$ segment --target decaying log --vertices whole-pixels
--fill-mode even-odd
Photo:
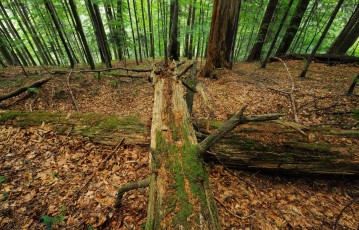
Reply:
[[[25,92],[30,88],[37,88],[48,82],[48,81],[52,79],[52,77],[48,77],[43,79],[42,79],[38,81],[34,82],[30,84],[19,88],[13,91],[3,95],[0,95],[0,102],[5,100],[16,96],[21,94],[21,93]]]
[[[342,55],[326,54],[316,54],[313,60],[317,62],[330,64],[333,63],[341,63],[345,64],[352,63],[359,63],[359,57]],[[282,55],[276,56],[281,59],[286,60],[303,60],[308,58],[310,54],[284,54],[286,55]],[[274,62],[279,60],[278,59],[272,58],[270,58],[270,62]]]
[[[218,155],[216,156],[207,152],[204,157],[205,161],[221,161],[230,168],[237,169],[248,169],[293,174],[315,174],[348,175],[359,176],[359,147],[354,145],[340,145],[323,141],[312,142],[288,125],[281,125],[284,122],[263,124],[249,122],[262,121],[274,115],[246,116],[242,117],[246,124],[236,129],[230,134],[226,135],[209,151]],[[136,144],[145,147],[149,147],[149,131],[141,121],[132,117],[123,117],[95,114],[74,114],[69,117],[65,114],[60,114],[36,111],[32,112],[10,111],[0,111],[0,124],[4,124],[22,127],[41,125],[43,122],[51,126],[55,131],[67,135],[81,135],[87,137],[93,142],[111,145],[115,145],[123,138],[126,145]],[[344,130],[336,128],[313,126],[299,129],[305,130],[306,135],[319,135],[318,140],[323,136],[335,138],[345,137],[350,138],[358,138],[359,130]],[[264,135],[275,137],[277,133],[285,134],[291,140],[283,143],[271,142],[265,143],[249,136],[253,134]],[[200,120],[198,125],[202,133],[196,133],[197,138],[202,139],[208,137],[204,133],[206,129],[206,124],[210,124],[211,130],[220,126],[222,122],[210,120]]]
[[[205,168],[203,164],[200,160],[200,155],[197,148],[197,141],[190,117],[184,97],[185,91],[181,81],[176,79],[176,66],[169,66],[167,70],[156,76],[155,87],[155,93],[151,131],[150,178],[149,200],[148,207],[146,229],[188,229],[192,228],[205,229],[220,229],[219,219],[214,199],[209,188],[208,176]]]
[[[358,81],[359,83],[359,73],[354,79],[352,83],[347,92],[347,95],[352,95],[354,90],[357,83]]]

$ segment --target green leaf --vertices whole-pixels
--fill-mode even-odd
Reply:
[[[2,183],[6,182],[6,177],[4,176],[0,176],[0,183]]]
[[[46,215],[42,215],[41,217],[43,220],[44,221],[40,223],[46,225],[48,225],[46,224],[52,223],[52,218],[50,216]]]
[[[36,93],[36,95],[39,91],[39,89],[37,88],[29,88],[27,89],[29,92]]]

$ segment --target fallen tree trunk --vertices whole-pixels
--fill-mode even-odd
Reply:
[[[174,63],[169,64],[174,65],[163,69],[156,74],[155,83],[155,93],[151,131],[151,139],[149,201],[148,205],[146,229],[188,229],[192,228],[205,229],[220,229],[220,224],[215,201],[210,191],[207,172],[200,159],[200,155],[197,145],[197,141],[185,100],[185,91],[180,79],[175,78],[177,69]]]
[[[247,169],[278,172],[282,173],[303,174],[359,175],[359,147],[354,144],[345,146],[322,141],[314,143],[302,137],[303,135],[289,127],[274,123],[249,123],[227,135],[211,148],[210,152],[205,154],[205,161],[221,162],[231,169]],[[69,117],[65,114],[58,114],[36,111],[32,112],[18,111],[1,111],[0,116],[0,124],[6,124],[21,127],[40,125],[44,122],[52,127],[55,131],[67,135],[82,135],[97,143],[115,145],[124,137],[124,144],[130,145],[135,144],[145,147],[149,146],[149,131],[141,121],[132,117],[120,117],[112,115],[88,114],[74,114]],[[347,130],[319,127],[307,127],[306,135],[317,134],[319,139],[323,136],[338,138],[346,137],[354,140],[358,138],[359,130]],[[285,135],[288,140],[281,143],[272,142],[264,143],[256,137],[262,135],[275,137],[279,133]],[[199,129],[206,130],[206,124],[210,124],[212,130],[221,126],[224,122],[209,120],[201,120]],[[247,122],[259,120],[262,116],[246,116],[241,118]],[[196,136],[203,140],[207,135],[201,134]]]
[[[317,62],[324,63],[332,64],[339,63],[347,64],[350,63],[359,63],[359,57],[342,55],[326,54],[315,54],[313,60]],[[279,58],[283,60],[302,60],[307,59],[311,55],[307,54],[284,54],[286,55],[282,55],[276,56]],[[275,58],[270,58],[270,62],[275,62],[279,60]]]
[[[13,91],[3,95],[0,95],[0,102],[5,100],[16,96],[21,94],[21,93],[25,92],[30,88],[37,88],[48,82],[48,81],[52,79],[52,77],[47,77],[49,78],[45,78],[30,84],[19,88]]]

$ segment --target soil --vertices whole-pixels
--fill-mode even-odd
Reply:
[[[111,146],[93,143],[84,137],[61,135],[44,122],[41,126],[20,128],[9,125],[0,125],[0,229],[45,229],[44,220],[52,222],[53,229],[141,229],[146,220],[148,189],[139,189],[126,193],[119,210],[113,207],[118,187],[127,183],[145,178],[148,172],[148,149],[134,145],[122,145],[116,149]],[[281,113],[288,115],[282,120],[292,122],[296,120],[302,125],[333,127],[358,132],[358,88],[351,97],[344,95],[358,72],[358,65],[328,65],[316,63],[312,64],[306,78],[297,78],[304,63],[300,61],[285,61],[286,66],[280,62],[269,63],[266,69],[260,69],[258,63],[237,63],[232,70],[221,69],[216,71],[216,79],[205,78],[198,74],[198,79],[204,87],[213,111],[212,116],[199,95],[195,95],[194,114],[195,120],[206,118],[225,120],[245,105],[248,105],[245,114]],[[207,168],[213,193],[217,203],[223,229],[331,229],[335,226],[339,229],[359,229],[359,181],[357,177],[323,178],[300,175],[296,176],[276,175],[227,169],[222,165],[209,164]],[[115,76],[127,72],[116,70],[105,73],[71,73],[69,81],[71,90],[81,114],[95,113],[137,117],[150,128],[151,123],[153,96],[153,87],[148,80],[148,73],[130,73],[143,78],[131,78]],[[69,74],[59,74],[39,89],[35,89],[0,103],[0,108],[4,110],[46,111],[73,114],[77,113],[67,82]],[[26,67],[30,76],[26,78],[19,67],[0,68],[0,95],[46,76],[56,68]],[[325,138],[326,142],[354,146],[358,144],[359,135],[348,138]],[[257,138],[275,144],[283,140],[266,136],[262,131]],[[150,62],[139,66],[129,63],[131,68],[150,68]],[[295,111],[291,101],[291,96],[295,102]],[[119,62],[114,66],[123,66]]]

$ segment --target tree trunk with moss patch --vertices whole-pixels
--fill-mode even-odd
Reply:
[[[200,154],[198,150],[197,141],[185,100],[185,90],[180,80],[175,78],[177,70],[174,63],[169,63],[169,67],[156,72],[155,93],[152,122],[151,135],[150,174],[150,191],[147,218],[146,229],[220,229],[219,219],[215,202],[209,188],[208,176],[205,168],[200,158]]]

